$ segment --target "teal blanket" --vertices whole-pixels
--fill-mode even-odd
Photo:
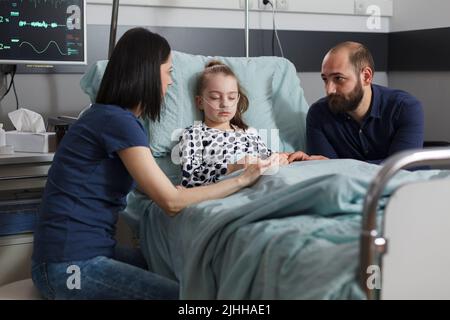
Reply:
[[[144,196],[136,193],[130,194],[127,213],[139,215],[141,245],[150,269],[180,282],[182,299],[359,299],[364,297],[357,283],[357,276],[362,205],[369,184],[380,167],[355,160],[320,161],[298,162],[281,168],[277,174],[263,177],[254,185],[224,199],[208,201],[188,207],[175,217],[168,217],[153,203]],[[380,208],[380,213],[388,197],[397,187],[408,182],[445,177],[449,175],[447,171],[430,170],[412,172],[402,171],[389,183],[383,195]]]

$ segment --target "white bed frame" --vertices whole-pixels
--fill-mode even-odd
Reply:
[[[384,212],[383,226],[377,228],[376,212],[379,200],[384,188],[390,179],[402,168],[420,165],[445,165],[450,163],[450,148],[438,148],[402,152],[388,159],[370,186],[364,204],[360,254],[360,284],[369,299],[450,299],[450,179],[439,179],[408,184],[401,187],[391,196]]]

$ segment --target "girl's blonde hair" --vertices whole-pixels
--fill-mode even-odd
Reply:
[[[211,60],[206,64],[205,68],[200,75],[197,82],[196,93],[199,97],[206,86],[206,78],[208,75],[221,73],[227,76],[231,76],[235,78],[237,83],[239,96],[239,100],[237,106],[237,110],[235,116],[231,119],[230,123],[244,130],[248,129],[248,125],[244,122],[242,118],[242,114],[248,109],[249,103],[248,98],[240,84],[238,79],[230,67],[226,65],[222,62],[217,60]]]

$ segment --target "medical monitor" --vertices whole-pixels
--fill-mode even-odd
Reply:
[[[67,64],[75,65],[80,64],[86,64],[87,60],[86,53],[86,0],[0,0],[0,64],[21,64],[44,65]]]

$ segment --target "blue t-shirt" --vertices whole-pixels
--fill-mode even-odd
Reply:
[[[148,146],[148,139],[145,129],[133,113],[118,106],[95,104],[78,120],[70,128],[60,143],[49,171],[34,237],[34,245],[33,260],[37,262],[58,262],[89,259],[98,256],[112,257],[115,244],[114,235],[118,212],[126,206],[126,195],[136,185],[116,152],[132,146]]]
[[[327,98],[322,98],[310,107],[307,117],[307,153],[315,155],[321,155],[331,158],[350,158],[378,164],[396,152],[423,147],[424,131],[424,116],[421,103],[415,98],[406,92],[399,90],[395,90],[377,85],[372,85],[372,99],[369,111],[361,124],[345,113],[335,114],[329,110]]]

